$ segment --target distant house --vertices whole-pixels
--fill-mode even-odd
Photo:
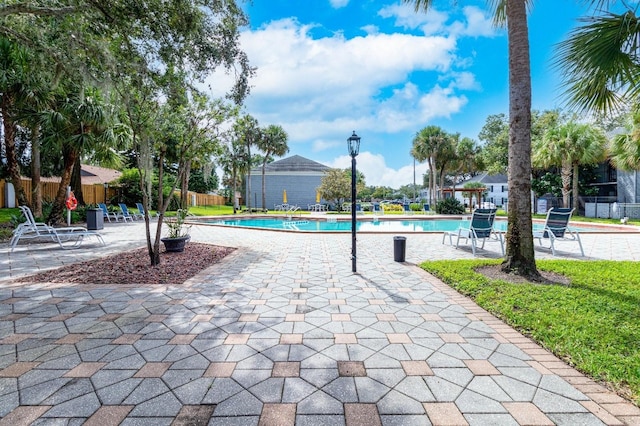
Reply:
[[[508,202],[508,177],[504,174],[497,174],[491,175],[486,172],[484,172],[455,186],[461,188],[468,183],[478,182],[483,184],[487,188],[487,192],[484,193],[482,201],[495,204],[495,206],[500,207],[506,206]],[[460,200],[463,204],[466,202],[468,203],[468,199],[463,198],[464,194],[456,191],[456,198]]]
[[[273,210],[275,205],[283,204],[283,195],[286,190],[287,203],[291,205],[297,205],[304,209],[310,204],[316,204],[316,193],[322,178],[330,167],[298,155],[268,163],[265,168],[265,208]],[[251,194],[246,195],[251,197],[250,202],[252,207],[262,208],[262,167],[251,168]],[[245,193],[249,190],[247,185]]]
[[[112,169],[82,164],[81,167],[81,183],[84,185],[95,185],[99,184],[101,185],[114,183],[122,176],[122,172]],[[62,180],[58,175],[53,177],[42,177],[41,182],[53,182],[58,183]],[[23,179],[29,179],[27,176]]]

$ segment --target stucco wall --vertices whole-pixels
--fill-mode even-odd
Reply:
[[[638,178],[639,172],[625,172],[618,170],[617,174],[618,196],[618,202],[623,203],[640,203],[640,188],[638,184]]]
[[[315,204],[316,200],[316,190],[320,185],[323,174],[300,174],[296,175],[286,174],[265,174],[265,188],[266,208],[270,210],[274,209],[274,205],[283,204],[283,191],[286,190],[288,204],[293,205],[298,205],[301,209],[306,210],[309,204]],[[259,172],[257,175],[252,173],[251,178],[251,206],[254,207],[262,208],[262,176]]]

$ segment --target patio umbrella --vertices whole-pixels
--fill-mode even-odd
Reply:
[[[286,204],[287,204],[287,197],[286,190],[287,189],[283,190],[283,203]]]
[[[321,196],[318,190],[316,193],[316,203],[319,204],[321,199]]]

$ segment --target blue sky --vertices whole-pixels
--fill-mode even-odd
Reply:
[[[508,112],[507,31],[493,28],[484,0],[474,1],[436,0],[430,12],[418,14],[398,1],[345,0],[254,0],[246,8],[252,24],[242,32],[241,43],[257,73],[252,82],[252,92],[246,101],[245,112],[257,118],[261,126],[276,124],[282,126],[289,136],[290,155],[297,154],[333,167],[351,167],[345,142],[354,130],[362,139],[357,168],[364,173],[367,185],[384,185],[396,188],[413,182],[414,168],[410,152],[412,140],[417,131],[428,125],[437,125],[448,131],[477,140],[488,115]],[[555,44],[563,40],[586,10],[574,1],[538,1],[534,2],[529,21],[532,69],[533,108],[541,110],[562,107],[560,78],[551,65]],[[416,164],[416,181],[420,183],[427,164]],[[208,82],[214,86],[223,80],[218,74]]]

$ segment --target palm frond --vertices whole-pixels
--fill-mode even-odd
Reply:
[[[640,69],[639,54],[640,22],[634,12],[628,11],[623,14],[607,13],[601,16],[582,18],[584,24],[571,32],[568,39],[557,46],[557,54],[553,65],[562,72],[564,81],[565,93],[570,108],[591,112],[616,112],[625,107],[628,100],[638,99],[640,92]]]

